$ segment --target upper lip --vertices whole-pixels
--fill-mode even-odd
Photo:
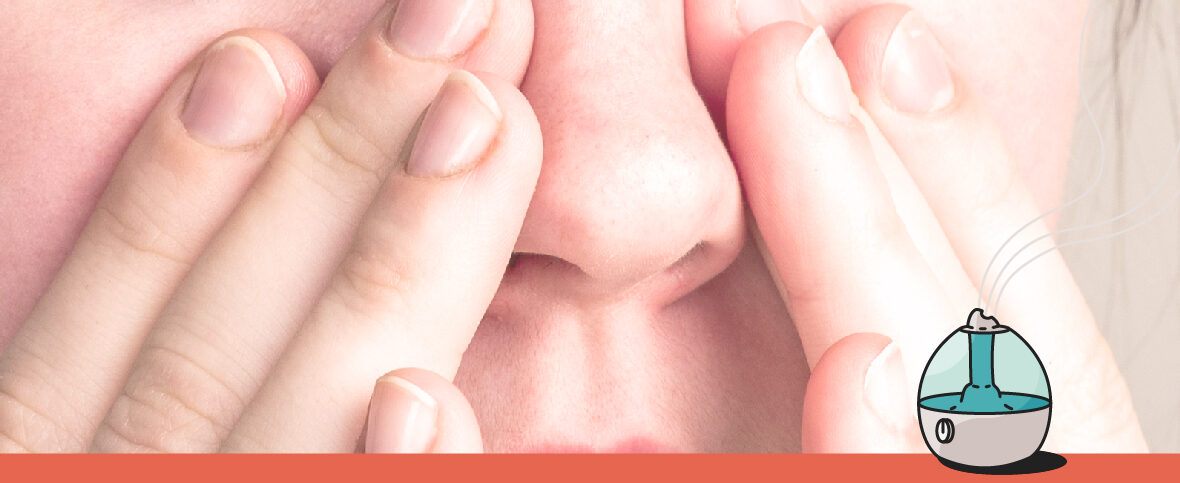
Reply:
[[[669,447],[646,437],[639,436],[623,439],[613,443],[598,446],[585,443],[545,443],[526,448],[524,452],[535,453],[662,453],[673,452]]]

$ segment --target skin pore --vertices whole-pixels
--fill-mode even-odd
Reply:
[[[544,140],[543,168],[507,273],[460,365],[454,381],[474,406],[487,450],[702,451],[799,451],[800,421],[809,368],[796,329],[748,229],[737,175],[710,113],[724,113],[723,84],[698,67],[714,57],[692,40],[703,21],[679,2],[608,2],[536,1],[533,53],[520,88],[536,113]],[[9,59],[0,76],[5,98],[0,104],[0,214],[0,294],[0,348],[7,344],[60,267],[133,135],[175,74],[214,38],[235,28],[260,27],[286,35],[305,52],[319,75],[327,73],[382,1],[309,0],[289,2],[103,2],[63,10],[40,2],[21,2],[0,23],[17,41],[0,43],[0,58]],[[1076,100],[1077,41],[1086,3],[999,1],[980,4],[927,0],[909,2],[934,32],[958,74],[997,121],[1023,177],[1041,207],[1059,202]],[[812,0],[807,7],[834,39],[852,15],[878,2]],[[743,30],[736,16],[712,25],[732,25],[735,39]]]

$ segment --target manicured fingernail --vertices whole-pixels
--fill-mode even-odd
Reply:
[[[432,446],[437,432],[436,428],[438,413],[437,401],[421,388],[406,380],[395,376],[388,376],[378,379],[370,405],[365,447],[366,453],[424,453]]]
[[[469,49],[476,39],[487,27],[492,11],[492,0],[402,0],[398,4],[388,29],[388,39],[395,48],[408,56],[425,59],[444,59],[456,56]]]
[[[245,37],[228,37],[211,47],[196,77],[179,118],[191,136],[202,143],[225,148],[244,146],[259,142],[266,138],[281,113],[286,96],[286,91],[281,77],[266,49],[252,39]]]
[[[769,24],[783,21],[804,22],[802,7],[798,0],[736,0],[736,12],[739,24],[743,32],[748,35],[762,27]]]
[[[851,118],[850,108],[851,86],[846,72],[823,28],[817,27],[797,54],[795,67],[798,85],[804,99],[816,110],[826,117],[841,122],[849,122]]]
[[[926,113],[938,110],[948,105],[955,94],[954,84],[942,48],[916,12],[911,11],[900,20],[892,32],[884,53],[881,70],[884,92],[892,104],[900,110],[916,113]]]
[[[458,70],[452,73],[443,84],[438,94],[426,112],[407,160],[406,171],[410,176],[425,177],[446,177],[469,170],[482,158],[497,134],[502,115],[494,98],[481,81],[469,72]]]
[[[906,384],[904,368],[899,349],[895,343],[889,343],[870,364],[866,372],[864,382],[864,395],[867,404],[885,426],[897,430],[904,430],[907,424],[912,419],[910,401],[906,394]]]

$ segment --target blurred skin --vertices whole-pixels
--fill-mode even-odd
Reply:
[[[694,86],[681,2],[539,2],[535,2],[535,43],[522,90],[536,112],[544,138],[544,165],[508,273],[464,357],[454,382],[473,404],[487,450],[613,450],[798,451],[803,397],[809,370],[797,333],[764,262],[746,230],[737,176],[710,114],[723,112],[716,88]],[[42,2],[16,1],[0,19],[0,31],[11,32],[0,46],[0,85],[5,87],[0,109],[0,273],[0,348],[12,337],[66,256],[123,151],[165,86],[195,53],[226,31],[244,27],[268,28],[289,37],[306,53],[320,75],[326,73],[381,2],[320,0],[281,2],[147,2],[103,2],[63,9]],[[931,1],[906,2],[925,17],[965,82],[997,120],[1027,184],[1042,208],[1059,202],[1076,99],[1077,42],[1086,3],[1000,1],[983,3]],[[877,2],[811,0],[808,7],[834,38],[852,14]]]

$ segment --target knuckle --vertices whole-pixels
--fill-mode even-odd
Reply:
[[[231,422],[244,406],[244,400],[212,372],[193,359],[177,351],[161,347],[150,347],[142,355],[143,367],[132,375],[123,394],[117,399],[104,422],[95,441],[95,447],[105,451],[137,451],[170,452],[215,451],[228,432]]]
[[[311,171],[308,175],[313,181],[337,180],[354,186],[358,182],[375,186],[380,184],[386,171],[386,159],[392,159],[375,140],[367,138],[359,126],[324,102],[313,102],[305,111],[303,116],[292,126],[290,138],[295,148],[302,154],[301,158],[310,161],[310,166],[300,166]],[[331,192],[344,191],[330,186],[324,186]]]
[[[0,390],[0,452],[8,453],[15,452],[62,452],[77,451],[83,448],[76,435],[71,434],[56,421],[15,396],[7,390]]]
[[[405,306],[410,285],[404,267],[397,266],[388,254],[375,255],[370,253],[377,250],[353,250],[345,258],[341,265],[340,280],[332,285],[337,299],[351,312],[363,318],[372,318],[397,312]]]
[[[114,207],[101,202],[96,209],[95,215],[104,228],[117,253],[129,249],[138,256],[145,256],[186,267],[189,263],[185,255],[187,251],[182,242],[172,234],[175,230],[160,212],[167,211],[144,200],[144,195],[124,196]]]

